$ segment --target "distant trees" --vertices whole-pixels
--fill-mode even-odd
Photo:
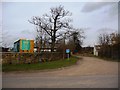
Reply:
[[[1,47],[7,48],[10,47],[10,41],[11,37],[8,32],[9,31],[3,30],[5,31],[0,32],[1,35],[0,46]]]
[[[69,31],[71,30],[75,30],[74,29],[71,24],[70,24],[72,20],[69,18],[67,17],[72,15],[72,13],[68,12],[70,11],[65,10],[63,6],[60,5],[60,6],[52,8],[50,8],[50,13],[48,14],[44,14],[42,17],[36,16],[33,17],[31,21],[30,19],[29,22],[37,26],[40,29],[37,29],[38,34],[39,33],[43,32],[43,34],[40,35],[40,34],[38,35],[36,39],[39,38],[40,40],[44,39],[42,38],[43,37],[47,36],[47,40],[49,43],[51,47],[51,52],[54,52],[54,50],[56,43],[59,43],[59,40],[63,39],[67,36],[66,34],[72,35],[71,34]],[[43,36],[41,37],[41,35]]]
[[[105,34],[100,34],[99,37],[99,44],[102,45],[110,45],[119,44],[120,42],[120,34],[116,33],[107,34],[103,33]]]
[[[109,45],[111,42],[111,36],[108,34],[100,34],[99,37],[99,44],[102,45]]]
[[[82,30],[78,30],[80,29],[77,30],[72,32],[71,37],[70,39],[69,37],[69,40],[67,44],[69,48],[72,48],[70,49],[74,52],[72,53],[76,53],[79,52],[82,48],[83,39],[85,38],[83,35],[83,34]]]

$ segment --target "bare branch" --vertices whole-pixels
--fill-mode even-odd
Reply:
[[[61,32],[59,35],[58,32],[59,31],[63,30],[67,29],[65,30],[69,29],[67,30],[73,29],[72,25],[70,25],[70,21],[71,22],[73,21],[69,18],[65,18],[68,16],[70,16],[73,14],[69,12],[70,11],[65,10],[63,6],[60,5],[60,6],[52,8],[50,8],[50,12],[49,14],[45,14],[41,17],[35,16],[31,19],[33,20],[28,20],[29,22],[39,27],[39,30],[38,31],[44,30],[50,37],[51,41],[51,50],[52,52],[55,46],[55,43],[58,37],[62,37],[62,36]],[[67,34],[68,34],[69,37],[69,34],[68,33],[71,33],[67,31],[65,33],[67,38]]]

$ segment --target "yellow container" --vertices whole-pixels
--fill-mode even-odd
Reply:
[[[19,50],[17,50],[18,52],[23,53],[24,52],[29,53],[33,53],[34,51],[34,40],[31,40],[21,39],[16,42],[14,43],[18,43],[19,47],[18,45]],[[22,49],[23,47],[22,43],[23,45],[22,40],[26,41],[30,41],[29,48],[28,50],[24,49]],[[26,45],[25,43],[24,47]]]

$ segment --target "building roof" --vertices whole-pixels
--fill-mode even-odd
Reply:
[[[29,39],[22,38],[20,39],[15,41],[14,43],[15,43],[21,40],[27,40]],[[34,40],[33,39],[33,41],[34,41]]]

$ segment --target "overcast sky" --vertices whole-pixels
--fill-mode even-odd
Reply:
[[[64,6],[64,9],[68,10],[73,13],[72,14],[71,19],[72,17],[73,21],[72,23],[74,27],[79,28],[83,28],[84,30],[85,37],[86,37],[84,41],[83,46],[92,46],[95,44],[97,44],[98,35],[101,33],[108,33],[117,32],[118,28],[118,3],[116,2],[60,2],[38,2],[3,2],[2,5],[2,22],[3,38],[5,42],[10,43],[10,46],[13,46],[13,42],[19,39],[19,38],[34,39],[36,34],[35,30],[35,26],[29,23],[28,20],[29,20],[33,17],[31,16],[41,16],[45,13],[49,13],[51,7],[55,7],[60,5]]]

